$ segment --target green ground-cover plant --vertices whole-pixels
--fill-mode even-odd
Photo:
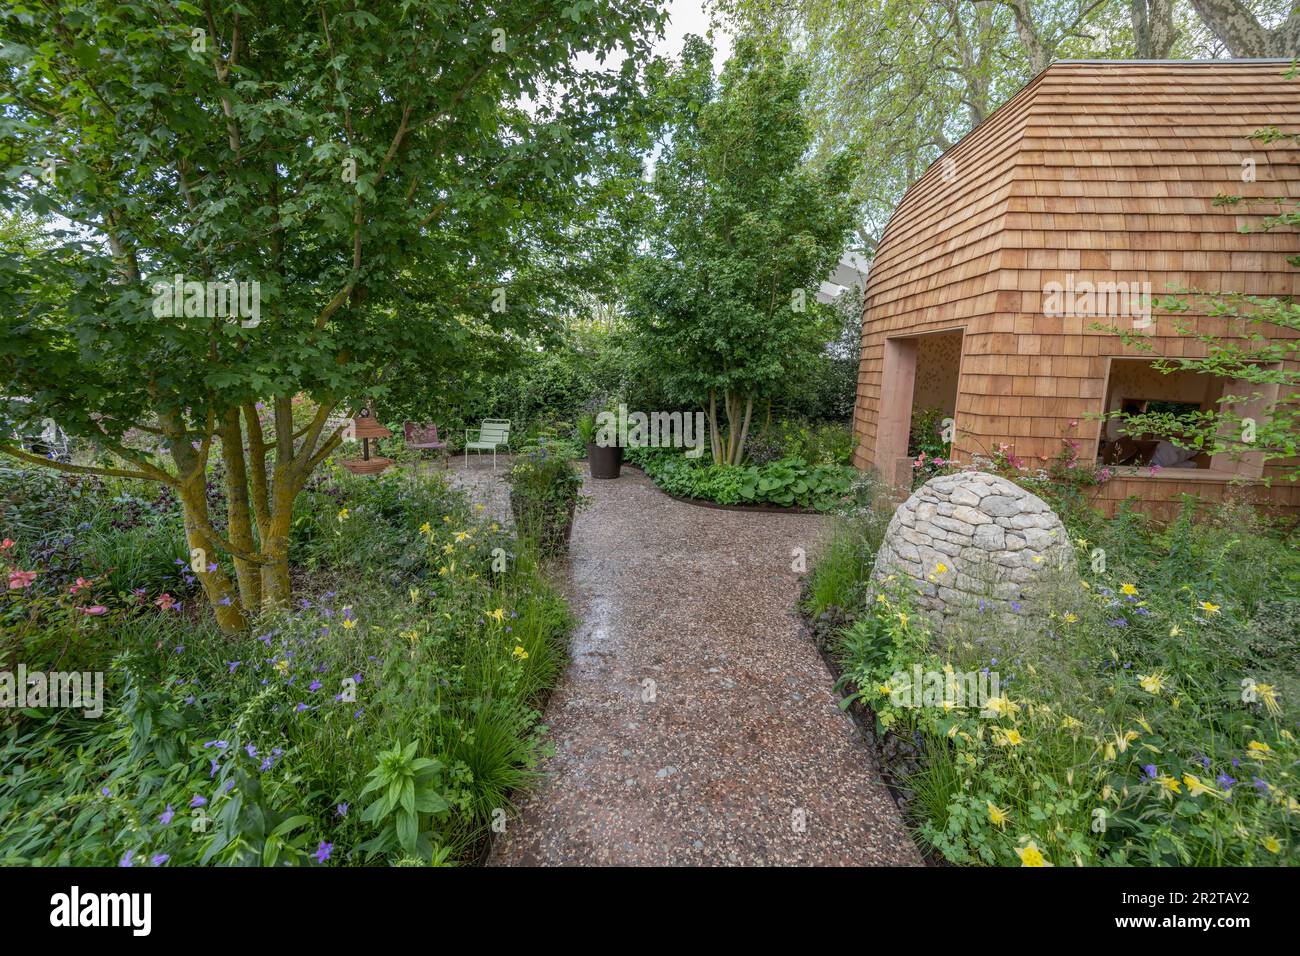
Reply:
[[[762,465],[720,465],[701,459],[689,459],[678,449],[633,448],[626,452],[629,462],[641,467],[659,487],[670,494],[731,505],[744,504],[775,504],[828,511],[838,505],[849,492],[858,473],[851,466],[836,464],[809,465],[801,458],[781,458]]]
[[[862,507],[849,511],[810,577],[804,609],[819,617],[836,612],[842,625],[830,640],[843,668],[846,693],[873,709],[880,729],[919,744],[923,761],[904,780],[911,822],[922,842],[954,863],[1014,865],[1293,865],[1300,860],[1300,806],[1294,772],[1299,753],[1294,736],[1300,696],[1300,558],[1294,541],[1235,506],[1204,515],[1188,500],[1176,521],[1158,528],[1139,514],[1066,516],[1085,587],[1055,587],[1008,618],[980,605],[937,623],[916,612],[898,580],[874,587],[865,580],[890,509]],[[903,696],[917,665],[932,673],[999,673],[1001,690],[990,715],[942,706],[911,707]],[[938,578],[963,569],[935,567]]]

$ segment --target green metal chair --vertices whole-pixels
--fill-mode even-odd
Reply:
[[[466,429],[465,442],[465,467],[468,468],[468,452],[472,449],[480,453],[489,449],[493,455],[493,471],[495,475],[496,465],[495,459],[498,448],[504,447],[507,452],[511,451],[509,444],[510,420],[485,419],[478,429]]]

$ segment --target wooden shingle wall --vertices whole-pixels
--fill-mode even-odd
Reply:
[[[1005,442],[1028,464],[1058,452],[1063,439],[1080,440],[1086,458],[1094,453],[1100,424],[1086,416],[1102,412],[1108,356],[1143,356],[1112,333],[1089,328],[1095,323],[1130,325],[1134,317],[1048,316],[1042,296],[1047,282],[1149,282],[1156,299],[1177,289],[1229,290],[1269,296],[1300,294],[1300,272],[1285,261],[1300,251],[1300,237],[1290,229],[1242,234],[1241,227],[1258,225],[1277,206],[1215,207],[1215,196],[1300,197],[1300,153],[1283,143],[1264,145],[1246,138],[1264,126],[1300,131],[1300,81],[1283,78],[1288,65],[1273,61],[1171,63],[1060,63],[1053,65],[938,160],[907,192],[886,229],[868,275],[855,427],[860,439],[855,463],[862,467],[877,465],[874,452],[885,339],[966,327],[957,402],[955,456],[963,461]],[[1197,343],[1174,333],[1172,318],[1155,310],[1152,356],[1199,355]],[[1104,490],[1103,501],[1129,494],[1157,503],[1182,490],[1182,482],[1131,479]],[[1221,333],[1224,321],[1183,314],[1198,329]],[[1242,182],[1243,159],[1254,158],[1256,182]],[[1300,504],[1290,488],[1273,494],[1280,502]],[[1199,480],[1196,491],[1212,497],[1220,492]]]

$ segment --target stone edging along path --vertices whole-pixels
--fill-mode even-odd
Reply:
[[[921,860],[858,728],[840,710],[829,672],[795,612],[801,577],[791,569],[793,548],[814,554],[826,526],[821,516],[784,513],[757,514],[688,506],[662,493],[639,471],[608,482],[587,480],[583,491],[594,499],[574,524],[566,587],[578,619],[569,666],[545,707],[555,753],[539,767],[540,784],[519,797],[519,815],[508,820],[489,853],[489,865],[662,864],[921,864]],[[498,479],[465,476],[460,482],[499,501]]]

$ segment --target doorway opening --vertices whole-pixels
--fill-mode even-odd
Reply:
[[[915,474],[933,469],[935,460],[946,461],[951,457],[952,443],[956,433],[956,408],[964,334],[963,327],[911,337],[886,339],[885,346],[876,464],[882,475],[895,487],[911,488]]]

